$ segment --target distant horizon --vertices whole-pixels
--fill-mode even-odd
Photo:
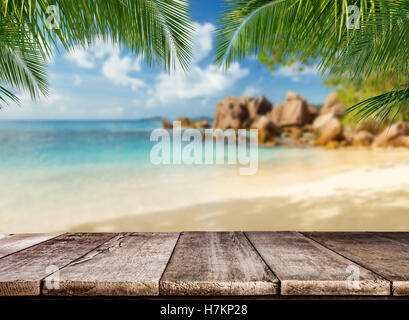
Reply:
[[[130,118],[129,119],[125,118],[108,118],[102,119],[93,118],[73,119],[65,118],[67,119],[62,118],[58,119],[47,118],[41,119],[21,119],[23,118],[17,119],[1,119],[0,117],[0,122],[23,121],[35,122],[50,121],[56,121],[54,122],[63,121],[81,122],[92,121],[120,121],[124,122],[129,121],[159,121],[163,120],[172,121],[176,120],[177,116],[176,118],[168,118],[160,116],[152,116],[152,117]],[[189,118],[193,119],[202,118],[209,118],[213,119],[215,117],[207,116],[195,116],[193,117],[186,117]],[[154,118],[159,118],[161,119],[154,120]]]
[[[129,118],[90,118],[35,118],[1,118],[1,109],[0,112],[0,122],[3,121],[52,121],[106,121],[144,121],[144,120],[148,121],[154,118],[161,118],[158,121],[164,120],[169,121],[173,121],[180,117],[186,117],[190,119],[196,119],[205,118],[214,119],[214,115],[205,115],[207,114],[198,115],[180,114],[172,117],[160,115],[144,116]],[[319,109],[322,107],[323,103],[319,104],[314,104],[310,103],[310,105]]]

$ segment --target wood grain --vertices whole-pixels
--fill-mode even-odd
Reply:
[[[392,293],[396,296],[405,296],[409,295],[409,244],[372,233],[362,232],[345,232],[327,233],[313,232],[304,234],[321,243],[351,260],[374,272],[392,282]]]
[[[404,243],[409,245],[409,232],[373,232],[374,235],[386,238],[400,242]]]
[[[0,237],[0,258],[38,244],[56,237],[62,234],[14,234],[3,237]]]
[[[388,295],[390,292],[390,283],[384,279],[350,261],[296,232],[246,232],[245,234],[270,268],[280,280],[280,293],[283,295]],[[358,282],[352,285],[350,276],[352,271],[359,272],[360,277]]]
[[[249,295],[273,295],[278,293],[278,280],[265,264],[245,237],[242,232],[187,232],[181,234],[180,238],[160,283],[160,293],[164,295],[211,296],[230,295],[234,296]]]
[[[66,234],[10,255],[0,259],[0,296],[31,296],[40,294],[40,281],[58,268],[62,268],[74,260],[82,256],[116,235],[117,234],[91,234],[85,233],[83,234]]]
[[[163,273],[178,239],[180,233],[123,233],[108,241],[97,249],[59,271],[59,289],[47,289],[47,282],[56,276],[54,274],[45,279],[42,292],[46,295],[102,296],[159,296],[159,281]]]

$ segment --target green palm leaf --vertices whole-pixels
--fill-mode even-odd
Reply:
[[[399,80],[398,85],[408,82],[409,58],[409,2],[405,0],[254,0],[247,1],[241,0],[226,1],[227,9],[223,12],[216,36],[216,61],[227,68],[231,63],[252,55],[274,48],[281,52],[285,52],[294,59],[305,61],[316,57],[319,70],[323,73],[329,72],[335,75],[350,77],[351,81],[368,77],[374,74],[379,74],[380,79],[394,78]],[[404,96],[398,87],[392,93],[377,97],[378,105],[383,103],[394,107],[394,102],[401,103]],[[351,4],[359,7],[360,28],[356,29],[348,29],[348,8]]]
[[[132,53],[143,56],[150,64],[154,61],[167,69],[172,70],[178,62],[184,69],[188,68],[192,53],[192,32],[193,28],[188,7],[188,0],[106,0],[102,1],[88,0],[3,0],[3,10],[7,16],[13,16],[21,21],[46,44],[45,52],[49,53],[50,46],[58,47],[59,42],[67,49],[80,45],[84,46],[91,43],[98,38],[109,39],[122,45],[129,47]],[[57,6],[59,14],[59,29],[48,29],[47,21],[51,16],[47,9],[51,6]]]
[[[351,113],[356,119],[360,121],[368,118],[372,118],[380,120],[382,122],[388,119],[394,119],[400,114],[407,114],[409,107],[409,85],[405,85],[400,89],[391,91],[365,100],[348,109],[347,112]]]
[[[48,92],[48,85],[45,58],[38,42],[33,40],[31,33],[22,27],[18,22],[6,17],[0,17],[0,83],[4,84],[8,87],[28,92],[33,100],[36,100],[40,94],[46,95]],[[1,104],[6,104],[8,99],[18,103],[18,97],[3,85],[0,88],[0,98]]]
[[[33,98],[47,91],[46,76],[43,66],[45,59],[51,56],[53,49],[71,49],[77,46],[85,47],[91,44],[98,38],[128,47],[132,54],[143,56],[150,66],[155,62],[170,72],[180,65],[182,69],[187,70],[191,61],[192,51],[192,35],[193,29],[187,0],[33,0],[1,0],[0,14],[3,18],[0,22],[2,30],[11,30],[17,26],[29,35],[24,41],[14,33],[3,36],[10,38],[6,41],[15,41],[15,46],[2,45],[7,42],[0,39],[1,55],[5,54],[0,68],[7,73],[0,78],[0,83],[6,83],[15,89],[29,91]],[[58,28],[49,28],[50,16],[49,6],[58,7],[59,17]],[[7,96],[13,95],[9,90],[7,95],[3,88],[1,92]],[[23,70],[27,71],[23,78],[22,74]],[[14,62],[18,62],[16,66],[11,66]],[[28,74],[29,69],[32,73]]]

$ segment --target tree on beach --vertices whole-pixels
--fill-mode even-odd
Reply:
[[[86,47],[98,39],[115,43],[128,48],[132,54],[142,56],[150,66],[155,62],[170,72],[179,66],[185,70],[189,67],[192,54],[192,35],[193,29],[187,0],[78,0],[1,0],[0,13],[0,107],[10,100],[18,102],[16,91],[28,92],[33,100],[37,100],[41,95],[47,95],[49,86],[47,71],[47,60],[51,58],[54,50],[69,50],[79,46]]]
[[[322,73],[355,83],[362,83],[370,79],[377,81],[395,83],[394,87],[387,91],[364,100],[351,107],[349,111],[355,115],[357,120],[362,120],[370,117],[382,121],[393,118],[400,114],[408,112],[409,104],[409,27],[409,2],[404,0],[251,0],[226,0],[226,9],[223,13],[216,34],[216,61],[227,69],[232,62],[242,60],[249,55],[259,54],[267,50],[275,50],[285,55],[272,62],[278,63],[292,61],[313,62]]]

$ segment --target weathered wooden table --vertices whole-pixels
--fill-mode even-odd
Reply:
[[[0,235],[0,296],[140,296],[144,297],[161,296],[167,297],[188,296],[259,296],[265,297],[290,296],[409,296],[409,233],[323,232],[302,233],[294,232],[183,232],[179,233],[85,233]]]

